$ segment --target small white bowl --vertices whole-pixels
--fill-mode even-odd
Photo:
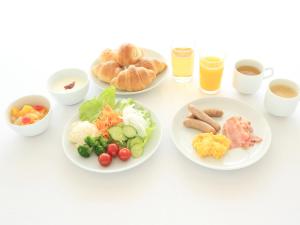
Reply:
[[[89,85],[88,76],[84,71],[78,69],[72,68],[68,69],[65,69],[58,71],[51,76],[48,80],[47,86],[48,90],[57,101],[64,105],[73,105],[78,103],[82,101],[86,95],[87,94]],[[60,81],[62,86],[67,84],[68,83],[63,84],[64,80],[71,80],[73,79],[77,79],[81,80],[81,85],[78,87],[76,87],[76,81],[74,88],[66,90],[56,90],[55,88],[55,84],[57,85]]]
[[[7,122],[9,125],[15,132],[20,134],[24,136],[35,136],[44,132],[48,127],[50,121],[51,115],[51,106],[49,100],[45,97],[38,95],[30,95],[28,96],[22,97],[16,100],[9,105],[6,112],[6,118]],[[11,118],[10,115],[12,107],[16,107],[20,108],[24,106],[25,104],[34,105],[41,105],[47,107],[48,111],[48,113],[40,120],[39,120],[32,124],[26,125],[16,125],[11,122]]]

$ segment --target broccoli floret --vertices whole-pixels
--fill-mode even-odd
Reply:
[[[93,145],[93,150],[96,154],[97,155],[99,156],[100,154],[105,153],[105,148],[103,146],[99,145],[95,145],[94,147]]]
[[[96,140],[102,147],[103,145],[104,149],[106,149],[108,144],[108,140],[106,139],[101,135],[99,137],[98,136]]]
[[[87,136],[84,140],[86,144],[90,147],[92,147],[96,145],[97,143],[96,144],[96,139],[90,136]]]
[[[110,144],[115,142],[109,134],[108,140],[107,138],[107,143]]]
[[[91,153],[92,153],[92,149],[86,144],[82,145],[80,145],[77,149],[78,153],[83,157],[86,158],[90,157]]]

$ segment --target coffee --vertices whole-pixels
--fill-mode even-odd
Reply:
[[[293,88],[287,85],[281,84],[275,84],[270,87],[270,88],[273,93],[277,95],[282,97],[289,98],[296,97],[298,94],[298,92]]]
[[[253,66],[243,65],[244,66],[240,66],[236,69],[241,73],[247,75],[258,75],[262,72],[259,69]]]

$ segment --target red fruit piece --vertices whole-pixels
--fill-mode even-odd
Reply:
[[[25,124],[31,124],[32,122],[31,118],[27,117],[23,117],[22,119],[22,123]]]
[[[33,108],[37,111],[41,111],[45,109],[45,107],[41,105],[34,105]]]

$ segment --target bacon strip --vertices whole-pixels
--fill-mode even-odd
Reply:
[[[223,127],[223,134],[228,138],[231,140],[231,148],[235,148],[239,147],[248,148],[252,146],[257,143],[261,142],[263,140],[259,137],[254,135],[253,133],[253,129],[250,122],[245,119],[241,117],[235,116],[237,117],[232,117],[227,120]]]

